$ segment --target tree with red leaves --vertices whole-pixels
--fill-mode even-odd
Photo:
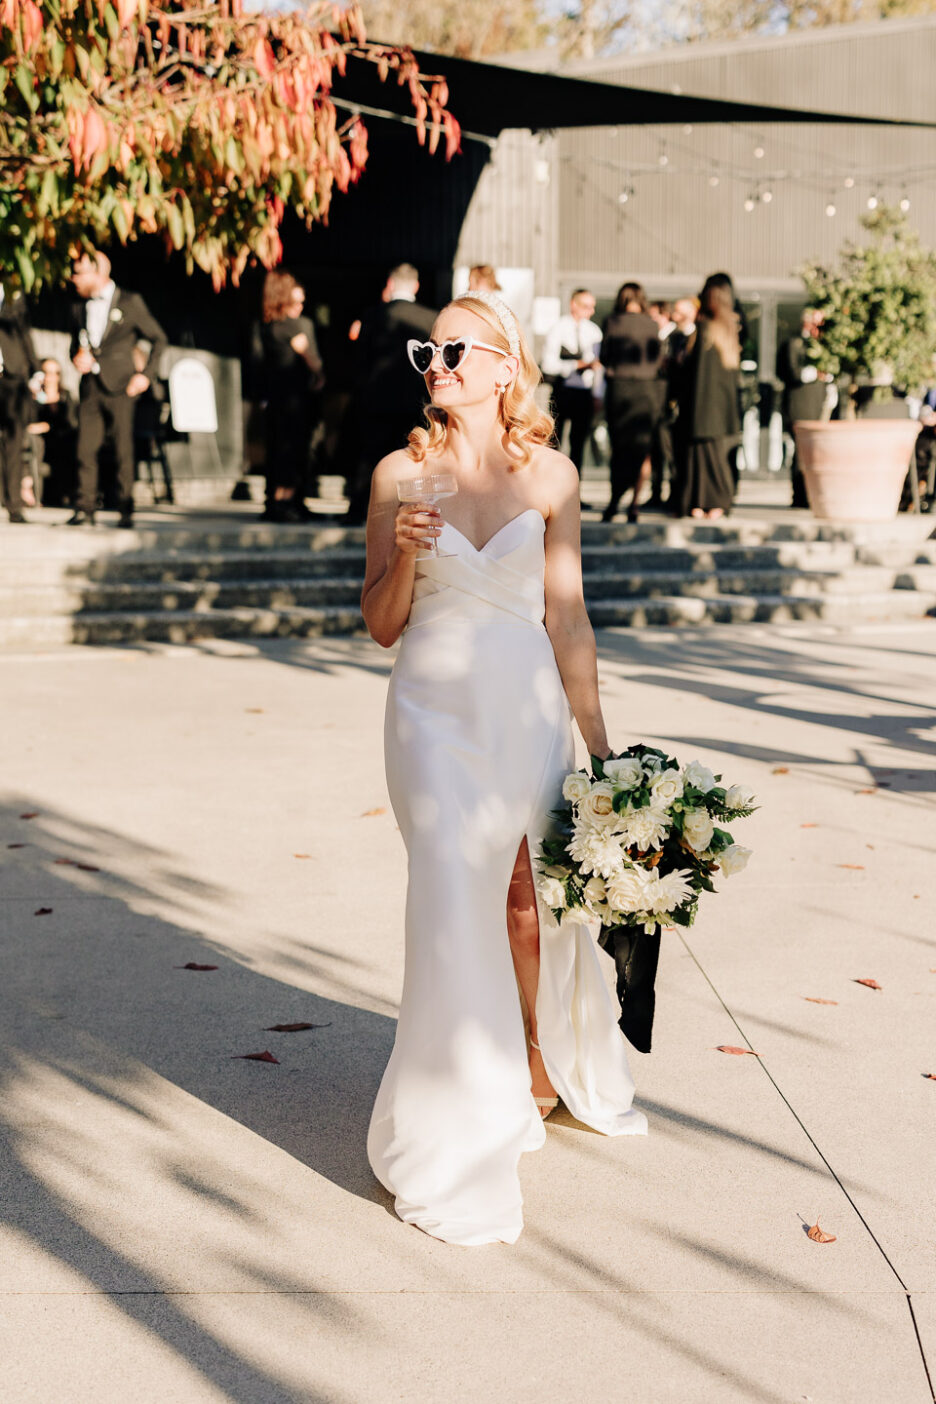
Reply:
[[[273,268],[281,257],[280,225],[288,208],[309,225],[326,219],[334,190],[345,191],[361,177],[367,162],[367,131],[359,115],[343,120],[332,97],[333,80],[352,56],[375,62],[382,78],[409,87],[420,140],[434,149],[442,139],[449,158],[459,147],[459,126],[448,109],[444,79],[424,77],[409,50],[368,42],[358,8],[316,3],[305,13],[243,14],[238,0],[0,0],[0,271],[28,290],[64,280],[74,248],[156,234],[211,276],[216,287],[237,280],[251,258]]]

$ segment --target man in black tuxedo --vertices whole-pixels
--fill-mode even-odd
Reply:
[[[793,425],[798,420],[814,421],[821,418],[825,400],[828,377],[820,377],[813,362],[806,355],[808,341],[818,339],[824,317],[815,309],[807,308],[803,310],[800,333],[787,339],[778,348],[776,364],[776,376],[784,384],[781,407],[784,431],[793,438]],[[805,509],[809,506],[805,483],[799,462],[794,437],[793,441],[794,449],[791,464],[791,507]]]
[[[102,252],[82,253],[73,263],[72,282],[83,303],[76,308],[71,347],[72,362],[81,375],[78,417],[78,452],[79,486],[77,508],[68,525],[93,524],[97,504],[99,451],[108,437],[112,439],[117,465],[120,527],[132,527],[134,458],[133,426],[135,398],[149,388],[151,371],[155,373],[168,340],[138,294],[117,288],[110,277],[110,262]],[[137,371],[132,352],[142,339],[151,345],[143,370]]]
[[[30,381],[38,375],[39,367],[33,346],[24,299],[21,293],[9,293],[0,283],[0,496],[12,524],[23,524],[26,520],[22,511],[21,483],[23,470],[23,442],[29,397]]]
[[[352,427],[356,426],[355,462],[350,473],[348,524],[361,524],[366,518],[372,472],[378,461],[392,451],[405,446],[410,430],[423,424],[422,410],[427,398],[424,380],[411,366],[405,350],[409,339],[427,340],[437,313],[415,301],[419,286],[418,270],[410,264],[401,264],[390,272],[381,303],[367,311],[362,318],[355,346],[357,367],[356,385],[349,410]]]

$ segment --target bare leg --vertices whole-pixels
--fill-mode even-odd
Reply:
[[[636,521],[638,510],[638,503],[643,490],[650,478],[652,470],[651,458],[648,454],[641,464],[638,475],[637,481],[633,489],[631,504],[628,510],[628,518]]]
[[[539,1042],[536,1020],[536,1000],[539,971],[539,925],[535,897],[534,883],[527,840],[525,836],[520,846],[509,888],[507,906],[507,922],[511,951],[518,981],[529,1013],[531,1039],[535,1042]],[[555,1090],[549,1080],[540,1051],[531,1047],[530,1062],[533,1096],[543,1098],[555,1096]],[[540,1108],[543,1114],[547,1114],[547,1109]]]

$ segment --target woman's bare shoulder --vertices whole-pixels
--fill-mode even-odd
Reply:
[[[395,490],[396,485],[400,480],[417,475],[417,466],[404,448],[392,451],[378,462],[374,470],[373,478],[375,486],[379,489],[384,488]]]
[[[536,449],[530,464],[537,486],[537,492],[547,518],[573,497],[577,504],[579,497],[579,476],[574,464],[566,455],[543,444]]]

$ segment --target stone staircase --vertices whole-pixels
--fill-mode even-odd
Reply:
[[[158,520],[124,533],[105,528],[66,530],[60,526],[0,527],[0,649],[38,649],[65,643],[99,644],[349,634],[363,629],[358,605],[364,566],[364,531],[336,526],[273,527],[234,517],[215,521]],[[804,515],[735,519],[717,524],[649,518],[636,525],[583,522],[583,568],[589,613],[596,626],[674,625],[778,621],[883,622],[936,614],[936,541],[928,518],[907,518],[878,526],[820,523]]]

